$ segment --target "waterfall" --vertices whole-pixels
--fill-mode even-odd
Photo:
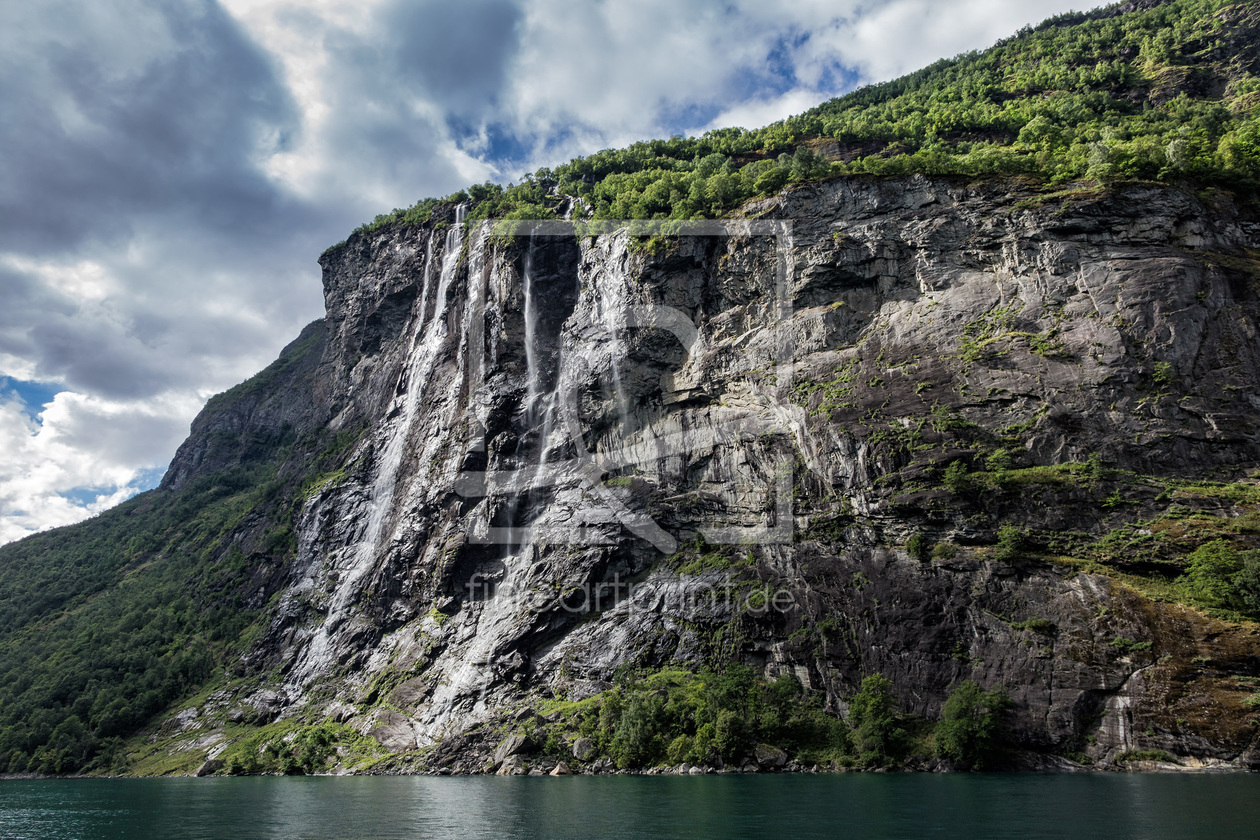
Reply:
[[[467,207],[462,204],[457,207],[455,224],[447,230],[433,317],[427,324],[417,328],[423,335],[418,347],[412,352],[405,375],[407,386],[399,419],[384,432],[385,438],[378,459],[369,503],[368,522],[356,547],[352,575],[357,579],[356,571],[361,569],[365,572],[372,567],[385,520],[393,501],[398,475],[406,449],[408,434],[420,404],[420,392],[426,382],[440,344],[446,336],[446,304],[449,287],[457,268],[463,239],[463,222]],[[353,597],[353,586],[343,585],[338,588],[335,604]]]
[[[427,310],[427,303],[432,274],[433,250],[433,241],[436,235],[436,231],[432,231],[428,237],[424,265],[422,289],[419,301],[419,308],[417,314],[417,328],[413,341],[413,353],[415,350],[414,341],[421,339],[422,329],[425,323],[425,317]]]
[[[464,316],[461,321],[460,351],[457,355],[459,369],[456,379],[466,383],[470,401],[469,409],[475,416],[476,395],[484,383],[486,361],[485,354],[485,302],[486,293],[483,263],[487,247],[486,238],[487,228],[483,225],[477,229],[477,237],[469,241],[468,260],[468,283]],[[480,449],[485,445],[483,441],[474,447]],[[484,421],[484,417],[478,417],[479,422]]]
[[[515,522],[523,500],[527,508],[537,500],[534,485],[547,468],[547,442],[554,427],[553,416],[556,402],[554,393],[543,394],[543,360],[539,345],[539,319],[535,271],[537,227],[532,225],[521,271],[526,371],[526,388],[521,407],[521,431],[514,453],[515,469],[510,480],[495,488],[505,493],[503,508],[494,518],[505,523],[500,527],[488,527],[484,539],[511,545],[522,545],[530,539],[528,529],[516,527]]]
[[[377,434],[375,473],[366,501],[365,523],[358,541],[348,550],[349,559],[331,596],[327,616],[313,636],[300,669],[302,676],[311,676],[327,666],[330,636],[350,615],[363,581],[376,566],[377,553],[385,533],[385,526],[395,498],[400,469],[406,454],[410,430],[421,402],[421,394],[446,333],[446,306],[449,287],[457,268],[463,240],[463,222],[468,208],[462,204],[456,208],[455,224],[447,231],[432,319],[424,323],[425,302],[422,298],[414,328],[413,349],[399,381],[407,383],[403,397],[394,396],[395,405],[387,416],[394,417]],[[427,261],[424,288],[426,296],[430,273]],[[432,236],[427,253],[432,261]]]
[[[521,533],[515,526],[515,520],[519,507],[521,494],[527,491],[536,471],[523,463],[529,452],[529,438],[538,421],[538,404],[541,394],[541,378],[536,340],[537,315],[534,303],[534,286],[535,227],[531,226],[528,246],[524,257],[521,277],[523,300],[524,337],[526,364],[526,391],[522,406],[523,429],[516,446],[515,455],[516,469],[511,481],[506,487],[507,496],[503,511],[499,517],[505,522],[503,527],[489,529],[488,537],[511,544],[523,542]],[[539,437],[539,446],[545,449],[545,438]]]
[[[621,376],[620,365],[620,357],[624,355],[625,349],[621,344],[617,320],[620,313],[616,300],[610,300],[611,289],[606,284],[602,292],[600,302],[606,328],[610,334],[609,349],[611,375],[614,387],[616,405],[621,426],[621,434],[626,435],[630,433],[628,403]]]
[[[535,250],[535,235],[536,227],[531,227],[528,246],[524,259],[522,282],[524,299],[523,315],[524,319],[525,347],[527,374],[527,385],[525,403],[527,427],[533,428],[537,420],[537,405],[541,389],[539,363],[536,344],[536,330],[537,316],[534,300],[534,289],[533,266]]]
[[[526,364],[526,388],[524,420],[527,438],[537,428],[537,460],[532,472],[536,475],[544,469],[547,462],[547,443],[554,426],[553,417],[555,406],[554,387],[551,393],[543,394],[543,374],[538,341],[539,314],[535,284],[536,225],[530,229],[529,243],[524,259],[522,278],[524,304],[523,308]],[[518,447],[518,457],[521,451]]]

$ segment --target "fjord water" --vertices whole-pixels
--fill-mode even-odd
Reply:
[[[1260,834],[1260,776],[1086,775],[851,775],[836,776],[576,777],[549,778],[425,777],[0,780],[0,837],[10,840],[89,840],[111,838],[354,840],[421,838],[564,840],[571,838],[938,838],[1106,838],[1112,840],[1167,838],[1254,838]]]

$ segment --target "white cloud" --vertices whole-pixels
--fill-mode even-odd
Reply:
[[[424,46],[399,40],[409,33],[395,25],[399,7],[431,12],[450,3],[399,3],[388,0],[223,0],[225,7],[273,57],[301,113],[302,131],[262,163],[264,170],[288,190],[316,204],[334,203],[354,211],[359,221],[434,193],[446,194],[470,182],[483,180],[495,173],[493,165],[467,152],[451,136],[437,90],[416,90],[399,71],[399,56],[423,50]],[[470,52],[465,59],[470,67],[486,59]]]
[[[110,401],[71,392],[61,392],[32,420],[28,415],[28,407],[12,395],[0,401],[0,449],[6,456],[0,463],[0,542],[7,542],[47,528],[71,524],[126,499],[140,489],[134,484],[145,469],[164,465],[186,430],[186,417],[197,408],[197,400],[190,395],[137,402]]]
[[[859,13],[828,22],[820,15],[813,21],[818,27],[799,53],[799,72],[806,79],[816,78],[827,68],[838,62],[860,71],[865,82],[886,81],[927,65],[938,59],[989,46],[997,40],[1011,35],[1022,26],[1077,8],[1079,4],[1062,0],[972,0],[945,2],[938,0],[891,0],[859,8]]]
[[[489,178],[511,180],[527,170],[640,139],[733,124],[752,128],[807,109],[857,83],[882,80],[997,39],[1072,5],[1066,0],[733,0],[720,4],[699,0],[178,0],[164,4],[119,0],[105,4],[54,0],[0,5],[0,148],[0,301],[0,375],[64,386],[36,424],[17,401],[0,403],[0,542],[80,518],[127,495],[143,470],[166,464],[202,400],[261,369],[322,308],[316,258],[324,248],[373,215]]]
[[[712,119],[707,126],[690,130],[693,135],[709,128],[730,127],[757,128],[808,110],[829,97],[810,90],[793,90],[772,99],[744,102],[722,112]]]
[[[769,5],[761,0],[742,0],[720,5],[700,0],[644,0],[635,4],[581,0],[535,0],[525,3],[519,50],[511,66],[510,93],[490,118],[503,122],[530,146],[529,165],[553,165],[571,156],[650,137],[734,125],[752,128],[801,112],[858,84],[887,80],[957,53],[983,48],[1027,25],[1080,5],[1068,0],[787,0]]]

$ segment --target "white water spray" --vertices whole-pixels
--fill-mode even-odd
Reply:
[[[467,208],[460,204],[456,209],[455,223],[447,232],[433,315],[427,324],[423,323],[424,304],[423,299],[414,329],[413,348],[405,373],[406,391],[389,415],[396,418],[378,433],[377,453],[374,479],[369,489],[365,512],[365,525],[358,540],[348,553],[349,560],[331,597],[327,616],[312,638],[299,672],[301,677],[309,677],[326,669],[329,664],[331,634],[351,615],[351,608],[364,580],[375,567],[382,538],[386,536],[385,525],[396,494],[399,472],[406,453],[409,433],[421,401],[420,397],[446,333],[446,303],[450,284],[457,268],[463,239],[463,223]],[[425,296],[430,274],[426,262]],[[431,237],[428,254],[431,261]]]
[[[525,404],[527,424],[531,429],[535,424],[537,419],[537,405],[540,395],[541,386],[539,364],[536,342],[536,330],[537,314],[535,308],[533,287],[534,283],[535,228],[531,227],[528,246],[524,259],[522,282],[523,288],[524,304],[523,308],[527,375],[527,384]]]

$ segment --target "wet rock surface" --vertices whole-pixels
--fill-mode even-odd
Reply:
[[[1222,680],[1260,674],[1256,630],[1147,598],[1111,577],[1060,562],[1055,544],[995,550],[1000,525],[1093,538],[1156,509],[1160,490],[1135,486],[1122,507],[1102,507],[1111,473],[1238,480],[1260,464],[1257,223],[1224,197],[1142,186],[1045,196],[1019,184],[840,179],[804,187],[746,208],[758,221],[732,220],[726,235],[685,236],[658,247],[626,233],[496,236],[450,211],[422,227],[358,234],[322,259],[328,317],[305,337],[320,349],[291,390],[206,410],[167,478],[176,483],[239,458],[216,430],[332,429],[353,433],[336,472],[313,484],[296,521],[296,550],[267,629],[246,660],[251,673],[284,675],[250,703],[260,716],[360,712],[365,730],[392,751],[428,756],[397,767],[508,774],[558,771],[529,763],[534,701],[589,696],[610,686],[619,670],[742,660],[771,677],[790,672],[840,714],[865,673],[891,677],[903,711],[936,718],[951,686],[967,678],[1011,694],[1011,729],[1024,749],[1107,761],[1137,747],[1255,765],[1257,725]],[[997,456],[1010,470],[1094,462],[1095,477],[1001,485],[943,475],[955,461],[977,475]],[[565,747],[577,773],[594,770],[584,738]],[[950,550],[916,558],[905,546],[914,534]],[[770,746],[753,763],[782,769],[790,757]]]

